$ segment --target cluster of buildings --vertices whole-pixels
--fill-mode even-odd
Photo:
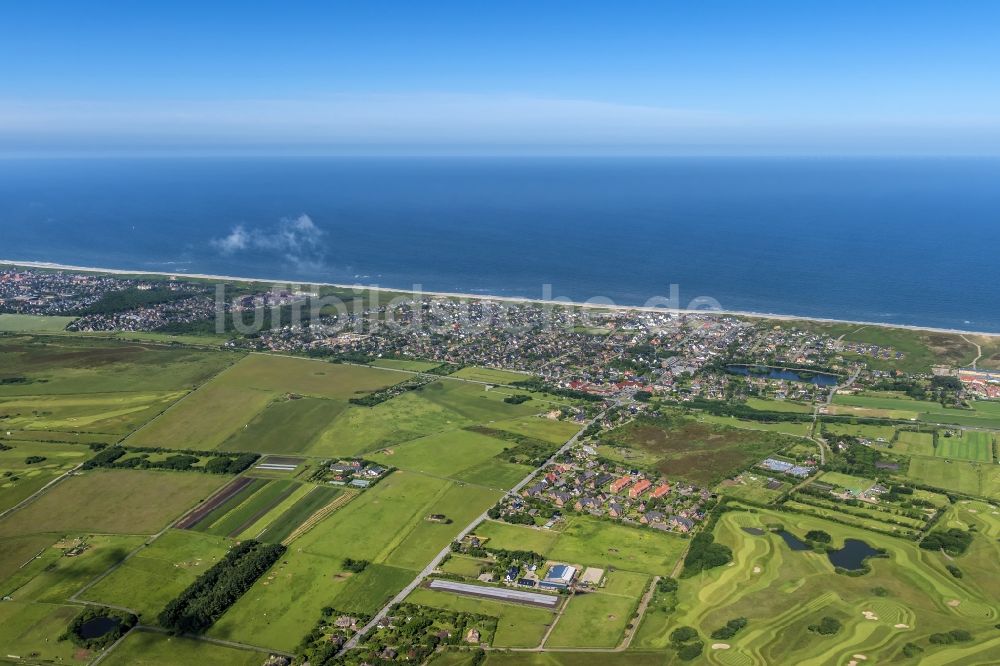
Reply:
[[[328,465],[324,475],[326,482],[333,485],[348,486],[361,489],[367,488],[391,472],[391,468],[384,467],[372,462],[361,459],[349,459],[345,460],[339,460]]]
[[[72,315],[85,310],[99,302],[110,293],[130,288],[145,290],[161,287],[179,287],[175,282],[159,282],[98,274],[55,272],[27,269],[0,269],[0,312],[43,315]]]
[[[759,467],[770,471],[803,479],[808,477],[816,471],[816,467],[807,466],[773,458],[768,458],[759,463]]]
[[[966,391],[978,397],[989,399],[1000,399],[1000,371],[978,370],[974,368],[961,368],[958,372],[958,377]]]
[[[646,525],[655,529],[688,532],[705,517],[704,505],[711,495],[707,490],[699,489],[689,484],[671,483],[663,477],[652,476],[637,470],[630,470],[591,458],[580,446],[580,456],[585,462],[581,464],[552,464],[537,482],[522,490],[520,496],[507,496],[498,504],[496,516],[509,522],[525,522],[520,516],[553,516],[552,508],[561,511],[570,510],[633,524]]]

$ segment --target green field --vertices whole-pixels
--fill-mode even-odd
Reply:
[[[414,372],[426,372],[440,366],[441,362],[406,359],[376,359],[369,364],[373,367]]]
[[[320,398],[304,398],[292,399],[282,396],[269,404],[250,422],[225,440],[219,448],[224,450],[282,454],[307,452],[309,446],[339,413],[347,408],[347,402]]]
[[[752,397],[746,399],[746,405],[751,408],[756,410],[795,413],[812,413],[813,409],[811,405],[805,403],[788,400],[780,400],[764,399]]]
[[[83,598],[91,601],[130,608],[137,613],[144,624],[155,624],[157,615],[163,607],[216,562],[228,551],[231,544],[228,540],[184,530],[170,530],[128,559],[122,565],[85,592]]]
[[[372,456],[377,460],[401,469],[415,471],[431,475],[452,477],[469,468],[474,467],[491,459],[509,447],[514,447],[513,443],[464,430],[453,430],[410,441],[400,446],[386,450],[383,454]]]
[[[473,381],[495,384],[508,384],[529,379],[531,375],[490,368],[476,367],[465,367],[450,375],[451,377]]]
[[[559,618],[554,629],[545,643],[546,648],[588,647],[601,648],[615,647],[621,641],[625,629],[638,602],[637,598],[616,595],[603,592],[592,592],[574,595]]]
[[[477,536],[488,537],[487,547],[511,550],[531,550],[549,558],[573,564],[595,566],[606,569],[610,567],[628,571],[658,575],[669,575],[688,542],[676,535],[645,528],[632,527],[584,516],[572,516],[562,531],[540,529],[487,520],[474,530]]]
[[[114,534],[153,534],[177,518],[190,507],[207,497],[226,481],[224,477],[202,473],[128,470],[92,470],[61,482],[33,501],[0,520],[0,537],[48,533],[57,534],[87,532]]]
[[[947,437],[942,435],[938,439],[938,446],[935,450],[936,455],[947,459],[979,461],[987,463],[993,461],[993,449],[997,434],[992,432],[987,432],[964,430],[957,436]]]
[[[6,427],[13,429],[99,433],[113,441],[137,428],[160,413],[183,396],[184,392],[173,391],[148,393],[140,392],[76,394],[0,397],[0,414]]]
[[[372,614],[376,612],[395,595],[416,577],[416,571],[380,564],[371,564],[360,574],[347,574],[346,582],[337,588],[337,592],[331,602],[332,607],[349,612]]]
[[[531,416],[533,417],[523,417],[516,419],[491,423],[490,427],[538,439],[556,445],[562,445],[579,431],[581,425],[566,421],[562,421],[541,417]]]
[[[845,435],[868,439],[876,443],[881,439],[886,443],[891,442],[895,434],[895,427],[877,425],[824,422],[822,428],[826,431],[835,435]]]
[[[915,457],[911,459],[906,476],[914,481],[947,491],[953,491],[966,494],[1000,499],[1000,466],[994,464],[936,458]]]
[[[929,456],[935,456],[934,437],[933,433],[905,431],[901,430],[898,434],[897,438],[892,447],[894,453]]]
[[[12,447],[7,450],[0,450],[0,511],[4,511],[27,498],[64,473],[90,457],[90,451],[85,447],[66,444],[14,441],[0,438],[0,443]],[[42,462],[27,464],[26,459],[30,456],[39,456],[46,459]]]
[[[69,324],[75,321],[76,317],[66,316],[55,316],[12,314],[0,314],[0,332],[25,333],[52,333],[64,331]]]
[[[831,485],[838,489],[846,489],[858,493],[866,490],[870,488],[875,484],[875,480],[845,474],[837,472],[824,472],[818,478],[818,480]]]
[[[370,408],[352,405],[336,416],[309,448],[310,454],[328,456],[351,456],[388,448],[394,449],[404,443],[423,437],[492,421],[508,421],[543,411],[546,407],[531,401],[518,405],[503,403],[504,394],[488,391],[480,384],[453,380],[445,378],[426,385],[417,390],[407,392]]]
[[[0,338],[0,376],[24,378],[22,382],[0,385],[0,396],[89,394],[137,392],[166,392],[192,389],[209,379],[241,357],[236,353],[212,351],[154,344],[136,344],[110,340],[68,336],[48,337],[18,336]]]
[[[176,636],[164,635],[147,631],[133,631],[101,663],[111,666],[185,666],[196,663],[200,666],[259,666],[268,655],[259,652],[239,649]]]
[[[986,428],[1000,428],[1000,401],[973,402],[971,409],[947,408],[936,402],[920,401],[902,397],[896,397],[860,395],[845,395],[837,394],[834,399],[834,405],[859,409],[858,414],[893,418],[910,419],[915,418],[927,422],[963,425]]]
[[[696,415],[698,422],[748,430],[756,430],[764,432],[770,432],[798,437],[805,437],[809,435],[812,427],[811,422],[788,422],[784,421],[772,422],[757,421],[746,419],[739,419],[735,417],[704,414]]]
[[[80,612],[80,606],[26,603],[11,601],[0,604],[0,643],[3,647],[2,655],[34,655],[33,659],[68,663],[72,661],[77,649],[70,641],[58,641],[58,637],[65,632],[67,626]]]
[[[338,405],[291,400],[273,405],[278,408],[269,415],[260,415],[276,400],[290,394],[341,401],[380,389],[399,381],[399,374],[390,371],[285,357],[250,355],[185,398],[157,419],[140,430],[127,441],[134,445],[179,448],[212,449],[224,445],[232,451],[238,444],[260,451],[253,442],[260,436],[265,438],[263,443],[281,453],[299,453],[307,450],[312,439],[344,406],[342,401]],[[282,429],[290,422],[300,423],[299,419],[305,420],[304,434],[290,437]],[[244,430],[250,431],[252,423],[254,432],[245,440],[226,441]]]

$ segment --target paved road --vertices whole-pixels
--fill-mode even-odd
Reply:
[[[382,608],[371,620],[346,642],[338,655],[356,647],[363,636],[377,625],[388,613],[392,606],[400,603],[422,583],[440,564],[451,552],[451,541],[447,546],[421,571],[413,581],[387,603]],[[571,438],[538,467],[508,491],[508,494],[516,494],[536,477],[539,472],[557,457],[575,444],[586,429],[593,423],[603,417],[604,411],[593,419],[589,421]],[[488,510],[477,517],[458,534],[452,541],[460,541],[472,532],[478,524],[487,519]]]

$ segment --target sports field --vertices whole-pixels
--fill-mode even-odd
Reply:
[[[988,638],[994,635],[997,615],[988,605],[989,596],[972,581],[958,580],[947,573],[939,554],[920,550],[914,543],[802,515],[756,508],[724,513],[715,531],[717,541],[733,549],[733,565],[716,568],[680,582],[677,610],[671,615],[651,612],[641,626],[632,646],[642,648],[664,648],[671,628],[684,625],[693,626],[710,645],[709,633],[736,617],[748,617],[748,626],[726,642],[725,663],[843,663],[853,655],[864,654],[868,661],[890,661],[906,642],[918,642],[925,646],[930,633],[961,627]],[[835,548],[851,537],[888,551],[888,559],[870,559],[871,573],[856,577],[837,575],[824,553],[791,550],[778,535],[768,532],[758,536],[743,531],[744,526],[767,530],[769,525],[780,525],[799,537],[814,528],[831,533]],[[806,629],[826,615],[837,618],[844,627],[834,636],[820,636]]]
[[[935,455],[936,451],[934,445],[934,437],[933,433],[927,432],[917,432],[901,430],[898,434],[897,438],[893,445],[892,449],[894,453],[929,456]]]

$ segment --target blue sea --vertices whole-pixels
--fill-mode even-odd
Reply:
[[[545,295],[583,300],[601,296],[619,304],[640,305],[678,285],[681,307],[698,297],[714,298],[724,309],[1000,332],[1000,159],[523,158],[154,158],[130,159],[0,160],[0,257],[91,266],[331,282],[539,298]]]

